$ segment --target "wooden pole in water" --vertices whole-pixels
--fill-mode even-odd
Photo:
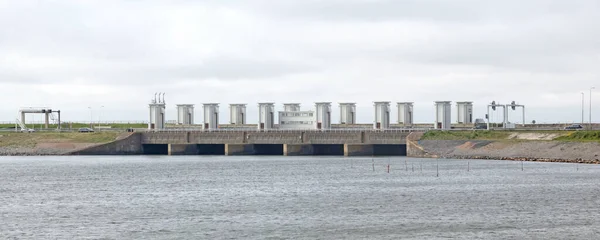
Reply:
[[[374,164],[374,160],[372,157],[372,167],[373,171],[375,171]]]
[[[390,173],[390,164],[388,164],[387,167],[387,173]]]
[[[467,170],[469,173],[470,169],[470,161],[468,161],[468,168]]]
[[[412,163],[412,172],[414,172],[414,163]]]
[[[524,163],[525,162],[521,161],[522,165],[521,163],[522,171],[524,171]]]
[[[420,170],[421,174],[423,169],[422,168],[422,160],[420,160]]]
[[[436,161],[436,177],[439,177],[439,162],[437,158]]]

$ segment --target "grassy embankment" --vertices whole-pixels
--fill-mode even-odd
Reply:
[[[428,131],[422,136],[421,140],[497,140],[508,139],[510,132],[500,131]]]
[[[600,141],[600,131],[428,131],[423,135],[422,140],[498,140],[515,141],[524,140],[513,137],[516,135],[532,134],[537,135],[555,135],[555,139],[548,139],[546,140],[569,141]]]
[[[574,131],[576,132],[571,132],[566,135],[557,138],[554,140],[565,141],[600,141],[600,131]]]
[[[0,133],[0,147],[9,147],[13,146],[30,147],[35,147],[39,143],[104,143],[114,141],[119,133],[117,132],[107,132],[85,133],[79,133],[67,132],[68,133],[53,132],[20,133],[10,132],[8,133]]]
[[[423,135],[422,140],[496,140],[515,141],[519,141],[523,139],[515,139],[513,135],[534,134],[540,135],[547,134],[555,134],[557,137],[551,140],[564,141],[600,141],[600,131],[428,131]]]

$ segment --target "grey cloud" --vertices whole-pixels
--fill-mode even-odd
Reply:
[[[10,69],[4,69],[0,65],[0,72],[10,72],[10,74],[0,74],[5,82],[36,83],[61,83],[73,81],[78,78],[80,82],[94,83],[101,82],[115,85],[146,84],[155,84],[176,83],[183,80],[198,80],[209,79],[228,80],[274,78],[296,73],[320,71],[318,67],[304,64],[270,60],[250,59],[228,58],[224,57],[209,59],[200,64],[163,64],[159,62],[150,64],[130,62],[115,64],[110,63],[94,65],[86,65],[80,66],[73,62],[73,66],[65,65],[58,69],[38,69],[33,71],[28,69],[17,71]]]
[[[430,106],[433,100],[475,100],[480,104],[485,101],[507,99],[524,101],[533,106],[548,104],[539,98],[542,94],[564,96],[596,83],[599,76],[597,65],[600,60],[600,2],[593,0],[532,0],[528,1],[432,0],[315,0],[173,1],[106,1],[14,1],[0,9],[0,84],[11,82],[15,88],[48,84],[74,84],[104,87],[107,94],[119,95],[134,89],[138,95],[115,97],[136,106],[120,106],[125,110],[145,112],[145,100],[139,100],[147,92],[168,91],[168,99],[180,101],[231,101],[252,103],[261,99],[280,103],[288,100],[309,103],[316,101],[355,101],[365,106],[363,121],[370,120],[370,102],[376,100],[417,101],[424,106]],[[72,101],[66,97],[42,91],[38,99],[53,99],[65,105]],[[26,104],[34,93],[22,93],[10,97]],[[101,99],[111,96],[97,95]],[[201,88],[205,84],[211,88]]]
[[[499,1],[459,0],[450,1],[444,0],[361,0],[305,1],[300,2],[292,0],[274,1],[260,0],[262,1],[251,1],[249,7],[253,6],[256,11],[266,12],[283,18],[300,17],[309,19],[322,20],[358,21],[362,20],[371,21],[383,21],[394,20],[462,22],[466,23],[483,20],[504,20],[517,21],[538,16],[542,14],[557,14],[572,13],[581,10],[580,6],[586,8],[594,8],[599,6],[597,2],[592,0],[565,1],[559,0],[541,0],[519,1],[515,0]]]

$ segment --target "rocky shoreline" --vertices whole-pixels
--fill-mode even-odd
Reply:
[[[600,143],[596,142],[568,142],[549,140],[551,141],[501,141],[479,140],[419,140],[411,142],[415,151],[409,151],[411,157],[422,157],[452,159],[471,159],[494,160],[545,162],[580,163],[587,164],[600,164]]]
[[[503,157],[497,158],[486,156],[445,156],[444,159],[467,159],[490,160],[499,160],[518,161],[541,162],[549,162],[566,163],[570,163],[593,164],[600,164],[600,160],[596,159],[592,160],[578,159],[565,159],[543,158],[520,157]]]
[[[96,145],[94,144],[68,144],[60,143],[58,144],[41,144],[35,147],[0,147],[0,156],[58,156],[69,155],[73,152],[81,149],[86,147]]]

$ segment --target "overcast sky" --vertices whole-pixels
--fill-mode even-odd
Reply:
[[[196,104],[196,120],[201,121],[201,103],[221,102],[221,123],[229,121],[228,103],[248,103],[248,123],[257,123],[257,102],[277,102],[276,109],[281,110],[283,102],[301,102],[303,109],[313,109],[313,102],[333,101],[333,123],[339,122],[338,102],[357,102],[359,122],[372,123],[374,101],[407,101],[415,101],[415,122],[433,122],[433,101],[474,101],[476,118],[482,118],[490,101],[508,103],[513,100],[527,106],[527,122],[581,122],[581,92],[585,92],[585,119],[588,119],[589,90],[592,85],[599,87],[593,95],[593,121],[600,121],[600,0],[514,0],[492,1],[470,0],[231,0],[122,1],[110,0],[86,1],[59,1],[0,0],[0,82],[1,94],[0,121],[13,121],[20,107],[45,106],[62,110],[64,121],[90,120],[90,105],[94,120],[148,121],[148,103],[156,92],[166,92],[167,120],[176,119],[175,104]],[[510,120],[520,122],[521,113],[515,110]],[[392,122],[396,121],[396,109],[392,108]]]

